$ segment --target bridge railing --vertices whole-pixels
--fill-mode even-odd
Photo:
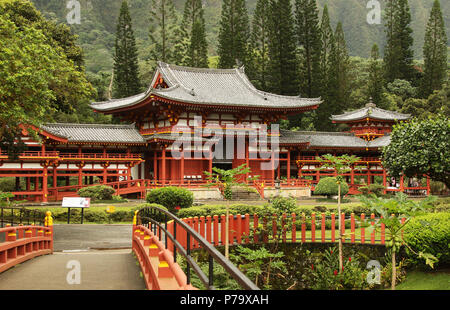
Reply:
[[[165,210],[155,207],[147,207],[137,211],[133,229],[133,249],[140,261],[142,269],[146,275],[146,280],[149,286],[158,288],[158,282],[155,274],[151,272],[150,264],[148,256],[159,255],[160,259],[158,274],[164,273],[164,267],[171,270],[181,287],[188,288],[192,288],[191,283],[191,268],[208,290],[214,290],[214,263],[220,264],[232,278],[234,278],[241,287],[246,290],[259,290],[259,288],[250,280],[234,265],[227,259],[209,242],[201,235],[191,227],[171,213]],[[207,252],[209,257],[208,261],[209,267],[207,276],[202,270],[198,264],[191,255],[192,246],[193,242],[200,245]],[[187,266],[185,274],[181,269],[177,263],[178,254],[184,256],[186,260]],[[184,245],[179,242],[179,235],[186,235],[186,244]],[[145,246],[150,246],[148,255],[142,251],[142,244]],[[161,265],[161,259],[164,261]]]
[[[37,226],[31,225],[21,226],[12,226],[8,223],[6,227],[0,229],[0,273],[8,269],[35,257],[53,253],[53,220],[51,217],[51,213],[48,213],[44,221],[44,226]]]

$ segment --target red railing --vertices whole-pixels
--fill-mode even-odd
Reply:
[[[185,274],[178,264],[174,260],[172,253],[166,249],[162,242],[147,228],[146,226],[133,224],[132,241],[132,249],[136,256],[140,265],[146,286],[148,290],[196,290],[193,286],[187,284],[187,278]]]
[[[381,162],[381,159],[377,157],[360,157],[360,159],[358,162],[358,163],[365,162]],[[303,156],[298,160],[301,162],[309,161],[318,162],[317,157],[315,156]]]
[[[313,213],[309,216],[302,214],[300,215],[294,214],[286,214],[282,216],[281,230],[277,232],[277,225],[275,222],[276,215],[267,217],[247,214],[243,215],[229,215],[229,244],[269,243],[277,240],[284,243],[335,243],[339,240],[338,215],[334,214],[327,216],[323,213]],[[366,222],[373,226],[378,219],[373,213],[366,219],[366,214],[361,214],[360,219],[356,219],[355,214],[346,215],[342,213],[342,226],[343,242],[366,244],[379,244],[384,245],[386,236],[384,224],[381,224],[381,229],[368,234],[366,232],[367,224],[362,224]],[[226,215],[216,216],[189,217],[182,220],[196,231],[209,242],[216,246],[224,246],[226,238]],[[177,230],[177,241],[186,248],[187,245],[187,236],[181,231]],[[270,232],[266,231],[265,235],[258,231],[258,227],[261,222],[266,230],[271,222]],[[174,228],[173,221],[168,224],[168,231],[173,234]],[[200,247],[195,241],[190,243],[192,249]],[[169,240],[169,250],[173,246]],[[346,224],[351,228],[346,228]]]
[[[53,253],[53,227],[31,226],[19,226],[17,227],[12,227],[0,228],[0,234],[5,234],[5,242],[0,243],[0,273],[23,262],[38,256],[49,254]]]
[[[37,158],[56,158],[59,156],[59,152],[51,151],[42,152],[38,151],[29,151],[19,154],[19,158],[21,159],[25,159],[32,158],[30,159]],[[0,157],[8,157],[8,153],[6,152],[1,152],[0,155]]]
[[[115,154],[109,153],[105,154],[101,153],[80,153],[82,154],[76,153],[62,153],[58,156],[60,156],[62,160],[74,159],[101,160],[107,159],[112,160],[128,160],[133,159],[131,160],[141,159],[141,155],[139,154],[132,153],[128,154]]]

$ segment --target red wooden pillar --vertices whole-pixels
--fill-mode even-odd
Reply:
[[[157,155],[158,157],[157,151],[154,151],[154,155],[153,162],[154,160],[153,164],[154,176],[155,183],[159,182],[158,181],[158,164],[157,157],[158,159]]]
[[[313,242],[314,244],[315,240],[316,229],[315,224],[315,213],[312,213],[311,216],[311,242]]]
[[[218,215],[214,215],[213,218],[213,231],[214,245],[217,246],[219,245],[219,224]]]
[[[207,241],[211,243],[212,239],[212,238],[211,234],[212,236],[211,223],[211,216],[207,216],[206,219],[206,237]]]
[[[334,244],[335,240],[335,215],[333,212],[331,215],[331,240]]]
[[[355,217],[354,213],[351,213],[351,243],[355,243]]]
[[[288,149],[287,160],[287,179],[290,180],[291,176],[291,151],[292,150]]]
[[[53,181],[52,179],[53,185],[52,183],[53,188],[56,188],[57,186],[57,165],[53,165]]]
[[[245,156],[246,166],[247,168],[250,167],[249,164],[249,142],[246,138],[245,144],[246,142],[245,149]],[[249,173],[246,173],[246,183],[248,184]]]
[[[371,244],[375,244],[375,230],[373,230],[371,234]],[[374,226],[375,224],[374,220],[375,216],[376,215],[372,213],[371,216],[371,225]]]
[[[42,184],[43,198],[43,202],[47,202],[48,200],[48,165],[46,164],[44,164],[43,169],[43,179]]]
[[[400,191],[403,192],[404,190],[404,175],[402,174],[400,178]]]
[[[382,169],[383,167],[383,187],[386,189],[382,192],[385,194],[386,194],[387,181],[387,177],[386,170],[383,166]]]
[[[185,169],[185,159],[184,148],[182,152],[181,152],[180,169],[180,184],[184,185]]]
[[[107,169],[109,165],[109,163],[105,163],[104,165],[103,163],[103,184],[106,184],[107,182]]]
[[[162,184],[165,185],[166,183],[166,146],[163,146],[162,155],[162,161],[161,174]]]
[[[427,181],[427,195],[430,195],[431,193],[431,188],[430,179],[427,175],[426,177],[427,179],[426,183]]]
[[[351,181],[350,188],[354,187],[355,182],[354,181],[354,175],[355,177],[354,172],[354,165],[352,165],[351,168]]]

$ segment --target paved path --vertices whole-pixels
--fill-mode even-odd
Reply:
[[[54,225],[54,251],[57,252],[68,250],[110,249],[118,249],[131,248],[132,225],[76,225]]]
[[[131,225],[54,225],[54,254],[39,257],[23,263],[0,274],[0,290],[141,290],[145,289],[145,282],[140,276],[140,268],[131,251]],[[68,274],[73,274],[74,267],[67,268],[67,264],[71,261],[78,261],[80,268],[80,284],[68,284],[67,279]]]
[[[52,255],[41,256],[10,269],[0,274],[0,290],[141,290],[145,289],[145,285],[144,281],[140,276],[140,268],[131,253],[131,250],[111,250],[109,251],[92,251],[76,253],[56,253]],[[74,267],[67,268],[67,264],[71,261],[78,261],[80,268],[80,284],[68,284],[67,277],[69,273],[73,274]],[[74,279],[72,276],[68,279]]]

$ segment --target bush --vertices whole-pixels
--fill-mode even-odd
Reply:
[[[363,186],[358,189],[363,195],[375,194],[377,197],[381,197],[383,194],[383,190],[384,192],[385,188],[383,185],[379,184],[371,184],[367,186]]]
[[[405,242],[411,247],[413,251],[418,252],[430,253],[439,259],[438,265],[441,266],[450,264],[450,253],[449,249],[450,239],[450,213],[432,213],[420,216],[419,216],[411,220],[411,221],[405,228]],[[408,262],[414,265],[423,265],[424,263],[423,259],[418,259],[417,256],[408,249],[406,249],[408,256]]]
[[[272,207],[280,213],[282,214],[283,213],[290,214],[296,209],[297,205],[296,200],[293,198],[280,197],[276,197],[272,202]]]
[[[167,208],[171,213],[175,213],[179,210],[175,209],[178,207],[182,209],[191,207],[193,203],[193,193],[188,190],[183,188],[173,187],[164,187],[151,190],[147,197],[147,202],[159,204]]]
[[[104,185],[97,185],[95,186],[91,186],[82,188],[78,191],[78,195],[81,197],[91,198],[93,200],[112,200],[115,193],[116,192],[112,187]]]
[[[335,177],[327,177],[325,178],[321,178],[319,182],[315,188],[314,194],[317,195],[325,195],[329,197],[333,196],[338,195],[338,189],[337,178]],[[341,196],[343,196],[347,194],[349,190],[348,184],[347,183],[343,181],[341,184]]]

